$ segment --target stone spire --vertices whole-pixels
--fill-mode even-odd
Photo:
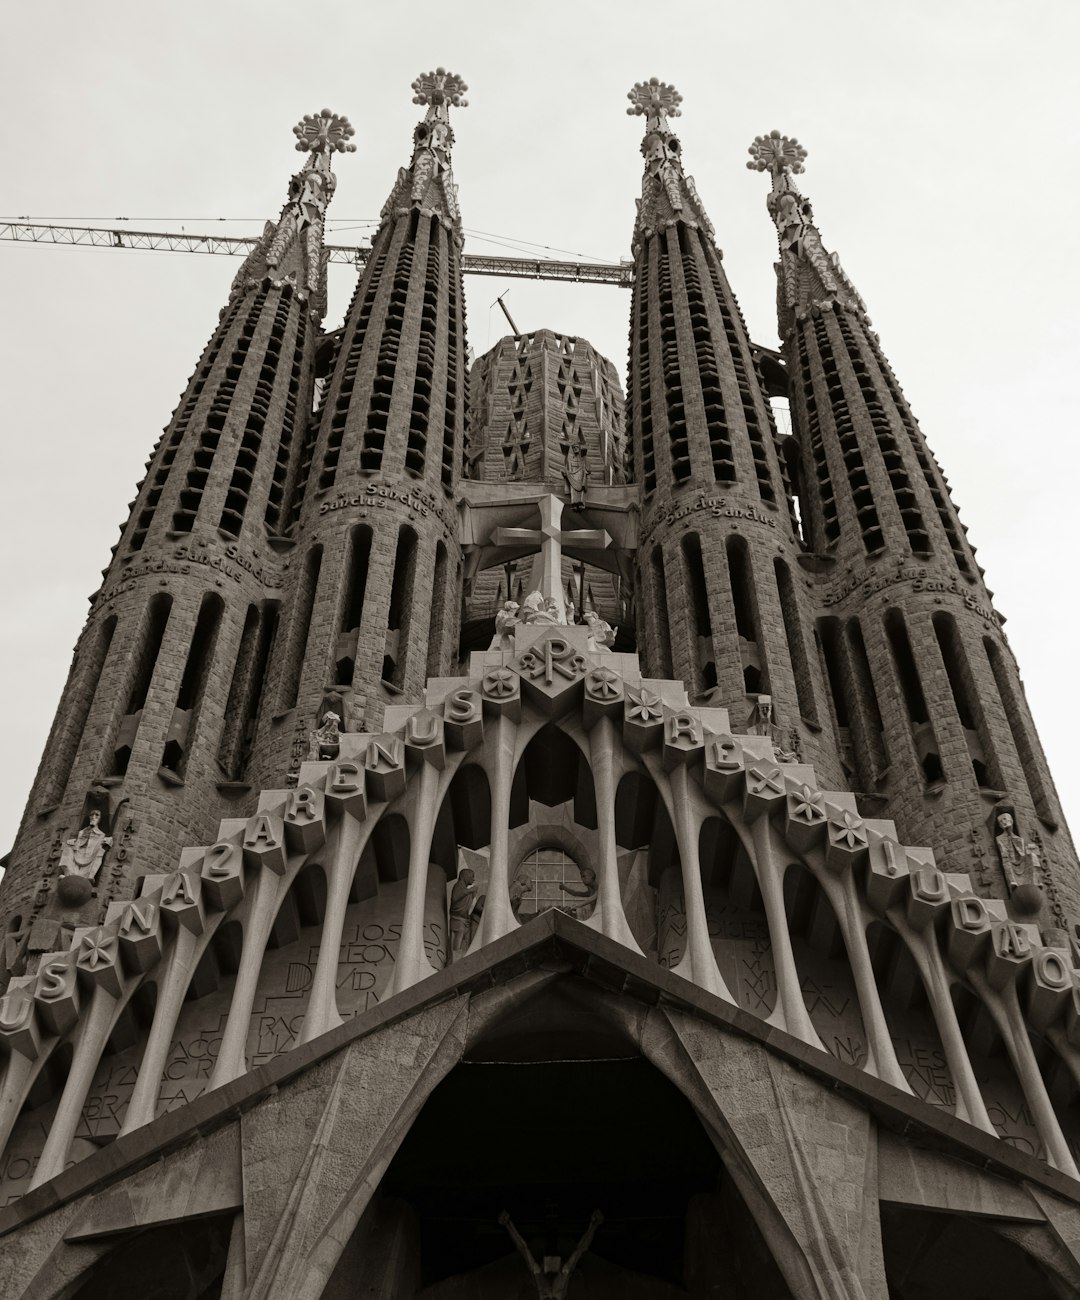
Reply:
[[[269,276],[276,287],[291,282],[302,300],[309,299],[320,320],[325,313],[326,297],[326,279],[323,243],[325,212],[336,188],[337,181],[329,166],[333,152],[355,152],[356,147],[350,138],[356,133],[347,118],[324,108],[318,115],[307,114],[293,128],[297,151],[309,153],[305,165],[290,180],[287,199],[277,223],[266,222],[261,240],[246,259],[233,281],[231,297],[244,293]]]
[[[837,254],[827,254],[816,226],[810,201],[801,194],[791,177],[803,172],[807,150],[794,138],[773,130],[769,134],[757,136],[748,151],[751,157],[746,165],[749,170],[769,172],[772,186],[767,202],[768,211],[777,227],[781,261],[777,264],[779,313],[781,334],[786,335],[794,319],[804,319],[816,308],[841,306],[866,318],[865,304],[841,267]]]
[[[275,644],[270,674],[279,673],[278,713],[294,712],[293,728],[277,730],[274,761],[297,773],[309,735],[329,709],[353,726],[376,727],[386,706],[447,667],[457,646],[459,552],[452,499],[464,452],[467,353],[461,250],[463,237],[450,163],[450,107],[464,107],[465,82],[441,67],[412,81],[413,99],[428,109],[415,130],[411,162],[397,174],[336,344],[328,350],[328,375],[290,491],[288,521],[303,552],[292,565],[286,601],[293,633]]]
[[[427,113],[413,132],[414,149],[410,166],[400,169],[395,185],[380,214],[381,223],[393,216],[417,207],[424,213],[436,215],[455,232],[459,246],[463,243],[456,189],[451,168],[451,151],[455,138],[449,119],[449,107],[463,108],[469,105],[464,96],[469,87],[458,74],[438,67],[417,77],[412,84],[414,104],[427,105]]]
[[[715,233],[698,195],[693,178],[684,173],[681,142],[671,129],[668,119],[681,116],[682,96],[674,86],[653,77],[648,82],[637,82],[628,94],[631,105],[626,111],[629,116],[646,116],[645,135],[641,145],[645,167],[632,246],[635,253],[640,240],[679,220],[690,227],[703,229],[713,239]]]
[[[166,824],[187,836],[199,835],[246,796],[259,755],[256,738],[259,715],[270,729],[270,709],[262,709],[262,680],[281,607],[287,570],[286,507],[297,477],[312,396],[324,292],[323,220],[335,183],[330,167],[331,153],[352,151],[353,129],[345,118],[324,110],[292,128],[306,161],[291,181],[285,206],[246,259],[196,368],[150,459],[89,615],[12,856],[8,892],[18,913],[40,923],[27,955],[50,949],[62,925],[100,921],[111,898],[146,868],[161,845],[153,827]],[[76,867],[85,844],[112,843],[94,868],[96,896],[72,903],[70,889],[53,888],[62,849],[70,839]],[[102,836],[83,834],[92,823]]]
[[[634,259],[627,403],[632,475],[642,488],[641,546],[638,552],[638,644],[650,675],[684,679],[692,695],[729,709],[734,719],[758,718],[761,702],[785,730],[784,747],[826,764],[834,761],[815,715],[808,683],[815,669],[795,631],[803,598],[798,580],[802,547],[787,478],[787,467],[757,357],[715,241],[714,231],[691,178],[684,173],[680,144],[669,124],[680,112],[681,97],[674,87],[655,78],[630,90],[630,115],[645,117],[645,172],[633,239]]]
[[[913,836],[933,836],[939,865],[951,871],[979,857],[982,891],[999,899],[1017,895],[1016,908],[1038,906],[1009,873],[1022,852],[1035,876],[1026,836],[1039,837],[1048,859],[1067,865],[1059,878],[1065,881],[1074,870],[1075,852],[1063,825],[1010,650],[945,479],[867,317],[864,303],[835,257],[824,250],[809,201],[795,187],[807,153],[798,140],[774,130],[753,140],[747,167],[771,175],[768,209],[779,233],[778,318],[790,394],[801,516],[809,552],[804,566],[818,574],[817,599],[827,611],[815,624],[847,780]],[[1023,828],[1013,842],[996,821],[1015,816]],[[1055,873],[1048,870],[1042,881],[1052,911]]]

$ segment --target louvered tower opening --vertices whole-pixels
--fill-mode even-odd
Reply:
[[[271,533],[277,533],[281,528],[285,513],[284,508],[297,425],[302,418],[298,410],[307,340],[308,320],[306,311],[302,309],[295,313],[295,332],[279,440],[263,520]]]
[[[844,312],[836,312],[835,316],[838,329],[847,350],[848,358],[860,390],[878,445],[912,553],[927,556],[930,552],[930,539],[898,445],[889,421],[886,410],[855,336],[850,318]]]
[[[173,531],[190,532],[194,526],[223,431],[234,403],[237,389],[267,296],[267,291],[264,287],[255,294],[206,416],[205,426],[193,455],[172,521]]]
[[[826,322],[820,314],[813,319],[814,335],[830,408],[832,412],[837,438],[850,488],[864,550],[873,554],[884,547],[884,538],[865,463]]]
[[[700,230],[697,234],[711,278],[724,329],[732,366],[738,387],[743,415],[761,499],[775,505],[776,495],[766,444],[765,432],[754,397],[754,390],[751,380],[753,370],[750,358],[749,337],[733,294],[726,294],[716,256],[704,234]],[[734,469],[729,477],[734,477]]]
[[[672,483],[677,485],[687,481],[691,474],[688,433],[678,348],[678,342],[669,253],[665,239],[661,236],[654,241],[657,257],[657,275],[659,295],[659,326],[668,431],[669,452]]]
[[[181,445],[200,397],[211,374],[224,343],[243,305],[243,299],[237,298],[229,307],[204,356],[182,406],[172,422],[164,448],[161,452],[129,542],[129,551],[136,552],[142,548],[150,525],[157,509],[177,453]]]
[[[370,274],[357,287],[357,293],[363,292],[363,297],[352,333],[345,347],[344,359],[338,361],[337,370],[340,378],[330,419],[322,466],[317,487],[322,491],[332,487],[335,481],[349,411],[352,401],[367,332],[387,261],[390,246],[388,241],[372,256]],[[309,475],[310,460],[305,458],[301,464],[292,518],[297,518]]]
[[[360,469],[366,472],[378,472],[381,468],[385,449],[389,417],[399,356],[420,215],[416,209],[410,213],[407,232],[400,246],[390,295],[385,314],[360,455]]]

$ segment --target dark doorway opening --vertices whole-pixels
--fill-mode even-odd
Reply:
[[[1053,1288],[1038,1265],[1020,1247],[998,1235],[991,1227],[963,1216],[883,1203],[881,1207],[882,1237],[890,1300],[992,1300],[997,1297],[1014,1296],[1029,1300],[1054,1300],[1063,1293]]]
[[[526,1062],[512,1049],[509,1060],[477,1060],[461,1065],[438,1086],[400,1148],[380,1185],[379,1204],[398,1207],[418,1248],[420,1279],[415,1293],[424,1300],[536,1295],[535,1286],[498,1216],[506,1209],[536,1259],[568,1259],[597,1209],[605,1219],[571,1279],[568,1295],[632,1300],[720,1294],[746,1300],[788,1300],[789,1295],[752,1218],[725,1173],[714,1146],[685,1097],[641,1056]]]

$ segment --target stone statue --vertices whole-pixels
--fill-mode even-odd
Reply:
[[[582,1256],[587,1252],[598,1228],[603,1223],[603,1214],[598,1210],[593,1212],[586,1230],[577,1246],[564,1264],[559,1256],[544,1256],[542,1268],[533,1257],[527,1244],[515,1227],[506,1210],[499,1215],[499,1223],[506,1228],[533,1277],[540,1300],[563,1300],[567,1296],[570,1279]]]
[[[798,761],[797,756],[783,744],[781,728],[774,721],[772,696],[762,694],[757,696],[756,702],[748,718],[746,734],[766,737],[772,742],[777,761],[781,763],[793,763]]]
[[[495,617],[495,634],[489,649],[512,651],[513,647],[513,630],[522,621],[519,603],[508,599],[497,613]]]
[[[538,624],[557,625],[561,623],[557,607],[551,598],[545,599],[542,593],[538,590],[534,590],[527,595],[521,607],[520,621],[529,624]]]
[[[464,955],[468,948],[472,935],[472,919],[478,900],[478,887],[475,882],[475,872],[470,868],[462,868],[457,877],[451,891],[449,906],[449,928],[451,955],[451,962]]]
[[[567,885],[564,881],[560,883],[561,892],[579,901],[559,906],[559,910],[575,919],[586,920],[592,915],[596,903],[598,890],[598,876],[591,866],[585,865],[580,867],[581,881],[581,888]]]
[[[588,647],[590,651],[597,652],[607,651],[613,648],[617,632],[607,621],[603,619],[593,610],[587,610],[584,615],[585,622],[589,632],[589,638]]]
[[[105,854],[112,844],[112,838],[104,834],[100,827],[101,813],[95,809],[90,812],[88,823],[77,835],[66,840],[61,851],[59,866],[61,876],[80,876],[89,881],[93,881],[100,870]]]
[[[323,714],[321,726],[310,734],[310,742],[307,758],[308,762],[329,761],[336,759],[340,750],[340,717],[336,712],[328,711]]]
[[[1015,891],[1023,885],[1040,885],[1040,861],[1038,850],[1014,829],[1014,822],[1011,814],[1002,811],[996,818],[997,829],[996,844],[1003,871],[1010,891]]]
[[[533,879],[526,875],[515,877],[510,884],[508,891],[512,910],[515,917],[520,920],[519,911],[524,896],[532,890],[534,885]]]
[[[586,487],[589,475],[587,464],[587,448],[582,444],[567,442],[565,448],[563,475],[570,493],[572,506],[579,507],[584,504]]]

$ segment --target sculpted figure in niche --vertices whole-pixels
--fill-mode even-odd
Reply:
[[[532,890],[534,885],[532,878],[526,875],[516,876],[509,886],[509,896],[514,917],[519,917],[519,912],[524,896]]]
[[[589,865],[579,865],[570,855],[556,847],[544,847],[529,853],[519,867],[508,888],[514,917],[523,923],[544,912],[555,909],[579,920],[588,920],[595,908],[598,891],[598,876]]]
[[[328,710],[323,716],[321,726],[311,733],[307,761],[312,762],[332,760],[337,758],[340,748],[340,715]]]
[[[589,475],[587,464],[587,449],[584,445],[575,443],[566,443],[563,473],[571,498],[571,505],[579,508],[584,504],[586,487]]]
[[[589,632],[589,638],[588,647],[590,651],[597,652],[607,651],[613,648],[617,632],[609,623],[598,615],[595,610],[587,610],[584,615],[585,622]]]
[[[514,1225],[508,1212],[504,1210],[499,1217],[499,1223],[506,1228],[533,1277],[540,1300],[564,1300],[568,1293],[570,1279],[582,1256],[588,1251],[594,1236],[604,1217],[599,1210],[594,1211],[584,1234],[576,1247],[564,1264],[559,1256],[544,1256],[542,1266],[534,1258],[527,1244]]]
[[[93,881],[100,870],[105,854],[112,844],[112,838],[104,834],[100,827],[101,814],[97,809],[90,811],[88,823],[77,835],[66,840],[61,851],[59,867],[61,876],[74,875]]]
[[[459,873],[451,891],[449,906],[449,925],[451,956],[451,962],[464,955],[469,946],[474,928],[474,916],[478,902],[478,887],[475,882],[475,872],[470,868],[463,868]]]
[[[997,831],[996,843],[1003,871],[1011,892],[1025,885],[1040,885],[1040,860],[1037,848],[1028,842],[1015,829],[1012,815],[1003,811],[996,818]]]
[[[598,879],[595,871],[587,865],[580,868],[581,883],[580,887],[561,882],[562,893],[579,901],[560,905],[559,910],[574,918],[584,920],[591,916],[596,904],[598,889]]]
[[[513,650],[513,630],[522,621],[519,603],[508,599],[497,613],[495,617],[495,635],[489,649],[494,650],[499,649],[509,651]]]
[[[775,722],[771,695],[758,695],[747,722],[747,734],[766,737],[772,742],[777,761],[781,763],[793,763],[798,761],[796,755],[786,747],[781,729]]]

